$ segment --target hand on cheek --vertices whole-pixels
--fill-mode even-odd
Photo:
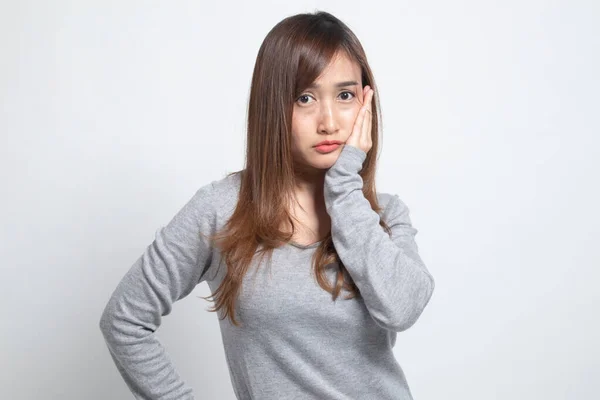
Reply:
[[[371,136],[372,120],[371,105],[374,92],[368,84],[363,90],[363,103],[358,113],[350,136],[346,141],[346,145],[350,145],[358,148],[368,153],[372,146],[372,140]]]

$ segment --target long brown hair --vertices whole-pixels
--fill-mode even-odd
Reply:
[[[236,300],[243,280],[255,255],[259,255],[262,261],[266,255],[270,263],[273,250],[290,241],[296,229],[288,206],[294,199],[295,177],[291,146],[291,124],[294,101],[304,89],[316,80],[338,51],[342,51],[361,67],[362,87],[369,85],[377,92],[372,72],[368,64],[364,50],[354,33],[341,21],[329,13],[323,11],[286,17],[268,33],[259,50],[253,73],[247,116],[247,144],[245,169],[231,174],[242,174],[237,205],[222,231],[211,237],[219,248],[227,266],[226,276],[211,297],[217,302],[211,313],[225,307],[224,319],[228,315],[234,325],[239,326],[234,313]],[[317,283],[336,300],[342,288],[350,292],[349,299],[361,294],[336,253],[330,231],[316,249],[312,260]],[[372,103],[372,149],[368,152],[360,174],[363,180],[363,193],[374,211],[380,212],[375,186],[376,158],[378,150],[378,94]],[[339,265],[334,286],[329,282],[325,273],[332,266]],[[292,233],[280,229],[287,220],[292,228]],[[380,225],[390,234],[390,228],[380,218]]]

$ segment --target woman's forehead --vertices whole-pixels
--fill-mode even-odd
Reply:
[[[321,74],[309,87],[318,88],[327,86],[330,87],[349,86],[360,83],[361,71],[360,66],[356,62],[345,55],[340,55],[333,58],[327,67],[325,68]]]

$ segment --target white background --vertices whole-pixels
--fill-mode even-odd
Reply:
[[[599,256],[600,228],[600,98],[600,3],[593,1],[296,1],[292,2],[108,1],[1,2],[0,11],[0,146],[2,297],[0,384],[5,399],[132,399],[111,359],[98,326],[100,314],[119,280],[152,240],[156,230],[167,223],[201,186],[243,167],[246,107],[255,56],[267,32],[285,16],[318,9],[331,12],[349,25],[363,43],[379,86],[383,111],[383,145],[378,172],[378,191],[397,193],[409,206],[421,254],[437,283],[433,298],[415,326],[399,334],[395,354],[405,372],[415,399],[596,399],[600,390]],[[211,304],[197,297],[211,294],[203,282],[167,316],[158,333],[184,379],[193,387],[199,399],[234,399],[216,314],[205,311]]]

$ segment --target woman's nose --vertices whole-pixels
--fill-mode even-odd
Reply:
[[[326,102],[321,105],[319,116],[319,132],[326,133],[333,133],[339,130],[338,121],[336,111],[332,105]]]

